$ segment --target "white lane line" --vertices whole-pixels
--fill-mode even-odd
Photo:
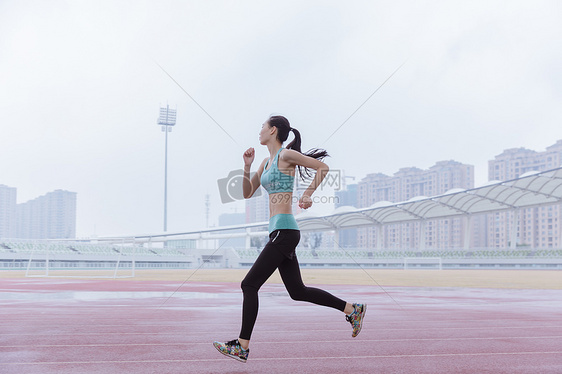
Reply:
[[[362,356],[339,356],[317,357],[283,357],[261,358],[252,358],[251,361],[271,361],[304,360],[359,359],[401,358],[439,357],[461,357],[465,356],[469,357],[480,356],[522,355],[549,355],[554,354],[561,355],[562,351],[543,351],[541,352],[510,352],[478,353],[424,354],[400,355],[384,355]],[[202,362],[216,362],[223,361],[227,358],[219,358],[217,359],[194,359],[172,360],[125,360],[121,361],[117,360],[100,361],[70,361],[48,362],[16,362],[0,363],[0,366],[15,365],[69,365],[92,364],[135,364],[160,363]]]
[[[209,331],[184,331],[175,333],[163,332],[109,332],[87,333],[78,333],[74,332],[62,333],[0,333],[0,336],[39,336],[43,335],[52,336],[62,336],[69,335],[73,336],[120,335],[152,335],[156,334],[161,335],[165,335],[208,334]],[[432,331],[437,330],[441,331],[446,330],[489,330],[491,326],[483,326],[481,327],[446,327],[424,328],[373,328],[377,331]],[[562,328],[562,325],[547,325],[543,326],[494,326],[494,330],[501,329],[536,329],[547,328],[551,329],[556,328]],[[306,332],[344,332],[349,331],[349,329],[306,329]],[[263,333],[297,333],[303,330],[264,330]],[[147,328],[153,328],[159,326],[144,326]]]
[[[558,322],[560,319],[499,319],[465,319],[453,320],[449,319],[445,320],[422,320],[384,321],[374,322],[385,325],[394,324],[398,324],[402,325],[410,323],[418,324],[421,323],[434,323],[442,325],[444,323],[488,322],[496,323],[499,322],[526,322],[524,323],[537,322],[541,323],[550,322]],[[47,318],[35,319],[10,319],[5,316],[0,322],[0,326],[6,326],[10,327],[17,323],[54,323],[66,319],[57,318],[45,319]],[[152,318],[127,318],[128,324],[102,324],[96,323],[96,326],[103,327],[124,327],[128,326],[133,327],[143,326],[132,322],[143,321],[149,322],[153,320]],[[334,320],[332,317],[325,317],[325,322],[318,322],[319,318],[314,318],[314,322],[276,322],[270,324],[274,325],[324,325]],[[226,323],[213,323],[214,326],[239,326],[239,323]],[[158,326],[176,326],[182,323],[182,320],[175,323],[159,323]],[[114,320],[114,318],[93,318],[87,320],[91,322],[109,320]],[[72,323],[65,323],[65,326],[83,326],[82,322]]]
[[[104,343],[82,344],[66,344],[12,345],[0,345],[0,348],[43,348],[82,347],[86,348],[91,347],[117,347],[140,346],[161,346],[208,345],[212,342],[193,342],[158,343]],[[562,339],[561,335],[555,336],[517,336],[513,337],[507,336],[494,337],[440,338],[383,339],[373,339],[351,340],[347,343],[358,343],[397,342],[430,341],[457,341],[480,340],[507,340],[530,339]],[[255,344],[288,344],[333,343],[333,340],[312,340],[300,341],[255,341]]]

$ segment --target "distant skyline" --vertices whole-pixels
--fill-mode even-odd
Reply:
[[[220,226],[221,217],[232,217],[233,214],[245,215],[246,214],[245,210],[249,208],[247,204],[244,208],[236,207],[232,212],[225,212],[220,214],[216,217],[218,224],[214,224],[210,226]],[[525,147],[518,147],[504,150],[494,156],[494,160],[506,154],[506,151],[513,151],[519,154],[521,154],[520,150],[529,151],[533,153],[545,153],[542,151],[532,150]],[[40,198],[44,198],[55,191],[48,191],[41,195],[33,198],[26,202],[18,201],[17,204],[24,204]],[[356,181],[346,184],[351,185],[356,185],[368,177],[369,174],[375,174],[379,173],[375,171],[367,174],[361,178],[356,178]],[[418,168],[414,166],[404,166],[389,175],[390,176],[394,175],[400,172],[401,169]],[[458,162],[454,160],[443,161],[438,161],[432,166],[426,170],[422,171],[428,171],[431,167],[435,167],[442,163],[446,163],[449,161]],[[319,194],[325,195],[330,194],[334,190],[329,190],[329,192],[325,191],[324,192],[318,191]],[[546,148],[562,143],[561,139]],[[205,228],[201,225],[188,228],[191,229]],[[5,187],[13,188],[17,189],[17,186],[8,186],[0,184],[0,186]],[[514,174],[509,176],[509,179],[517,178],[519,176]],[[255,209],[255,204],[250,204],[249,209]],[[324,209],[324,213],[327,213],[333,209]],[[490,176],[487,181],[494,180],[500,180],[498,179],[490,179]],[[257,221],[266,220],[265,215],[262,219]],[[65,192],[75,193],[75,192],[63,190]],[[495,165],[492,158],[490,160]],[[473,187],[478,187],[481,185],[476,185]],[[487,171],[491,176],[490,170]],[[557,166],[552,166],[552,168],[556,168]],[[339,204],[335,203],[335,205],[343,205]],[[559,167],[562,167],[562,163]],[[466,166],[472,166],[471,164]],[[397,200],[392,202],[398,202]]]
[[[475,166],[476,186],[487,181],[487,162],[504,149],[524,147],[541,151],[562,137],[562,68],[562,5],[559,1],[401,2],[358,1],[349,3],[317,1],[274,1],[214,2],[178,1],[20,2],[0,1],[0,184],[18,187],[18,203],[58,189],[78,192],[76,236],[129,235],[162,232],[163,210],[164,136],[156,122],[161,104],[177,108],[177,123],[169,138],[168,232],[205,226],[205,194],[211,195],[211,224],[217,224],[219,214],[244,210],[244,202],[221,204],[217,181],[243,166],[242,153],[248,147],[256,147],[256,164],[268,154],[258,143],[259,128],[271,113],[284,114],[303,136],[303,150],[321,146],[329,151],[328,165],[358,179],[373,171],[389,174],[407,165],[425,169],[439,161],[452,160]],[[312,206],[312,210],[323,211],[324,206]],[[180,89],[159,65],[186,91]]]
[[[39,239],[67,239],[76,237],[76,193],[64,190],[50,191],[26,202],[16,203],[17,187],[9,186],[0,184],[0,238]]]

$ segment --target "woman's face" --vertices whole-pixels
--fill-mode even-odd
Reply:
[[[267,144],[270,140],[276,136],[275,127],[270,127],[269,123],[267,121],[262,124],[261,132],[260,130],[259,135],[259,140],[261,145],[263,145]]]

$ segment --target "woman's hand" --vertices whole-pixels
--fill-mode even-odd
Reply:
[[[251,166],[252,162],[253,163],[255,155],[255,149],[251,147],[246,150],[243,155],[244,163],[245,166]]]
[[[301,209],[307,209],[312,206],[312,201],[311,197],[307,195],[303,195],[299,200],[299,202],[298,204]]]

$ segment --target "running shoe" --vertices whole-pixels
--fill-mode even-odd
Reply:
[[[221,353],[227,356],[242,362],[246,363],[249,353],[249,349],[246,350],[242,348],[237,338],[236,339],[225,343],[217,342],[216,340],[213,344],[216,349]]]
[[[346,315],[346,321],[350,322],[353,328],[352,337],[356,337],[360,333],[362,326],[363,319],[366,311],[366,304],[353,304],[354,310],[350,315]]]

